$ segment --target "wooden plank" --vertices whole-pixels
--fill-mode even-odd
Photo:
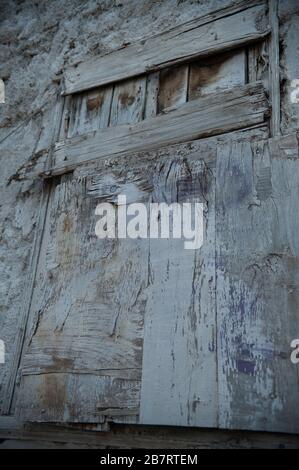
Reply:
[[[298,145],[299,133],[293,133],[287,135],[281,136],[277,136],[269,140],[269,146],[271,153],[272,158],[289,159],[299,159],[298,150]]]
[[[21,420],[36,422],[53,422],[104,423],[106,419],[113,418],[114,415],[127,415],[131,412],[135,417],[139,411],[139,405],[140,381],[114,378],[107,376],[68,374],[61,372],[59,373],[26,376],[26,384],[18,404],[18,412]]]
[[[157,113],[157,106],[159,89],[160,77],[160,72],[154,72],[147,75],[147,79],[146,100],[144,116],[145,119],[153,117],[155,117]]]
[[[143,118],[145,104],[146,82],[146,77],[137,78],[115,85],[110,116],[110,126],[114,126],[122,124],[133,124],[142,120]]]
[[[250,83],[258,81],[262,81],[266,89],[269,89],[269,45],[268,41],[261,41],[263,42],[252,45],[248,48],[248,82]]]
[[[82,94],[73,96],[69,105],[69,113],[67,125],[67,137],[71,137],[106,127],[108,128],[112,96],[112,86],[101,89],[93,90]]]
[[[226,53],[190,64],[190,74],[188,94],[188,99],[193,100],[211,93],[231,88],[235,86],[245,85],[246,81],[246,60],[245,51],[241,50],[234,53]]]
[[[238,130],[233,132],[179,144],[175,144],[148,151],[134,152],[127,154],[111,156],[104,160],[97,160],[77,167],[72,174],[79,179],[84,179],[88,178],[89,182],[88,187],[88,194],[95,198],[100,197],[100,194],[104,195],[106,201],[116,204],[118,194],[122,194],[126,187],[127,201],[132,202],[136,201],[145,202],[145,192],[154,188],[149,182],[152,177],[145,174],[144,169],[148,165],[152,171],[158,161],[167,160],[176,154],[190,158],[197,158],[200,153],[200,159],[204,161],[207,166],[212,168],[215,164],[215,152],[212,151],[218,143],[224,143],[232,140],[243,141],[244,139],[252,142],[269,138],[269,126],[266,124],[254,126],[249,129]],[[102,171],[104,165],[110,167],[136,168],[137,161],[140,174],[138,181],[135,181],[133,185],[130,185],[131,178],[128,177],[128,181],[119,179],[117,185],[115,185],[115,179],[105,178],[105,172]]]
[[[145,303],[144,293],[148,282],[148,264],[143,261],[148,259],[148,240],[97,240],[93,233],[94,227],[90,220],[98,200],[115,201],[115,187],[128,196],[133,195],[133,201],[148,198],[153,186],[146,181],[155,175],[155,168],[148,165],[150,171],[143,172],[148,157],[146,153],[143,159],[133,158],[134,164],[126,169],[121,161],[104,170],[105,166],[90,175],[64,176],[51,195],[48,214],[38,268],[37,281],[32,303],[34,307],[27,330],[26,351],[22,365],[21,393],[18,402],[18,412],[21,419],[26,421],[71,422],[102,422],[105,418],[124,422],[135,421],[139,410],[139,397],[143,323]],[[170,150],[166,158],[173,158]]]
[[[158,113],[164,112],[171,108],[179,106],[187,101],[187,100],[189,69],[189,65],[182,65],[184,66],[172,67],[164,69],[160,72],[159,93],[157,98],[157,109]]]
[[[7,435],[11,434],[11,433],[20,431],[22,428],[22,423],[17,420],[14,416],[0,416],[0,433],[2,432],[7,433]]]
[[[65,93],[70,94],[125,79],[148,72],[158,70],[182,61],[186,61],[233,48],[256,41],[267,35],[269,31],[267,23],[265,2],[258,2],[249,0],[207,15],[201,18],[190,21],[161,34],[138,43],[118,50],[103,57],[93,58],[89,61],[67,69],[65,75]]]
[[[80,164],[100,158],[105,158],[111,155],[127,153],[134,151],[148,150],[188,140],[215,135],[250,126],[263,122],[265,115],[268,111],[268,106],[263,87],[260,83],[239,87],[189,102],[166,114],[132,125],[124,125],[113,128],[104,129],[93,134],[71,139],[57,143],[54,154],[55,160],[53,167],[45,176],[61,174],[73,169]]]
[[[29,262],[29,274],[27,287],[24,299],[23,308],[20,314],[19,327],[15,342],[15,346],[11,366],[10,375],[4,389],[4,401],[1,413],[5,415],[13,411],[14,403],[14,395],[18,385],[18,371],[22,360],[22,356],[25,339],[28,320],[32,305],[33,293],[40,253],[41,246],[48,206],[51,183],[43,181],[41,191],[41,197],[37,217],[37,225],[34,237],[32,250]],[[63,99],[59,99],[55,105],[52,132],[52,146],[45,155],[45,166],[47,169],[51,162],[54,143],[60,134],[61,123],[64,107]]]
[[[204,245],[199,249],[185,250],[183,239],[175,240],[150,240],[149,266],[150,274],[148,300],[145,318],[144,345],[142,375],[140,423],[179,426],[217,427],[217,392],[215,286],[215,224],[214,175],[198,154],[195,162],[188,158],[182,162],[173,160],[167,165],[161,162],[161,167],[157,169],[156,184],[153,194],[153,202],[181,203],[186,202],[202,202],[205,206]]]
[[[20,395],[17,410],[23,420],[40,421],[101,422],[105,418],[123,422],[136,420],[139,403],[138,387],[141,381],[143,325],[146,305],[149,277],[149,240],[105,240],[101,242],[95,238],[92,217],[97,201],[116,202],[117,194],[126,194],[129,202],[146,201],[152,196],[155,185],[158,191],[160,186],[156,176],[161,166],[167,168],[174,157],[184,167],[184,162],[192,158],[196,162],[201,155],[201,168],[214,163],[216,138],[168,147],[158,151],[133,153],[128,157],[111,157],[110,161],[99,161],[96,166],[86,165],[77,168],[73,175],[65,175],[53,189],[51,194],[37,270],[36,280],[27,332],[22,368]],[[265,130],[255,129],[246,133],[246,138],[256,139],[260,135],[264,135]],[[185,260],[185,271],[190,274],[190,268]],[[179,186],[181,195],[184,184]]]
[[[73,99],[73,95],[69,95],[64,98],[63,109],[63,111],[61,121],[61,126],[59,131],[59,135],[58,139],[61,140],[66,139],[68,136],[69,123],[70,119],[70,114],[71,106]]]
[[[278,0],[269,0],[269,20],[271,28],[271,35],[269,55],[270,77],[270,92],[272,108],[271,119],[271,128],[273,136],[281,134],[280,127],[280,118],[281,114],[280,103],[280,70],[279,35],[278,3]]]
[[[299,433],[298,390],[299,386],[298,371],[290,359],[291,350],[290,344],[299,329],[299,322],[297,313],[299,268],[298,219],[294,216],[299,195],[297,177],[299,168],[298,145],[292,145],[286,153],[286,142],[282,145],[285,151],[279,155],[279,150],[270,155],[268,141],[238,144],[232,142],[219,148],[217,162],[217,207],[216,211],[217,269],[218,376],[219,390],[219,426],[225,428]],[[277,147],[277,141],[271,144]]]
[[[114,425],[108,433],[107,425],[75,424],[68,426],[64,425],[29,423],[24,427],[14,430],[2,428],[0,419],[0,436],[3,441],[0,444],[0,448],[45,448],[72,448],[119,449],[130,449],[134,448],[147,449],[243,449],[298,449],[299,443],[299,436],[287,434],[254,432],[176,427],[171,427],[132,425]],[[101,426],[106,432],[95,432]]]
[[[154,201],[205,201],[207,208],[205,212],[206,223],[204,245],[201,250],[191,253],[183,249],[179,240],[164,241],[163,245],[154,240],[150,240],[150,279],[145,324],[141,396],[140,423],[197,426],[217,426],[217,417],[218,403],[216,377],[217,373],[216,359],[215,262],[214,164],[217,142],[238,141],[251,141],[268,136],[267,132],[256,129],[248,131],[195,142],[190,145],[187,156],[181,155],[183,161],[172,162],[171,166],[156,158]],[[175,147],[168,147],[168,151],[175,155]],[[186,163],[188,167],[188,177],[186,178]]]
[[[144,301],[142,297],[147,281],[147,265],[139,260],[147,259],[148,245],[147,240],[98,240],[94,232],[96,220],[95,209],[99,197],[105,198],[104,191],[94,193],[96,174],[92,180],[83,178],[77,179],[68,174],[52,192],[39,260],[37,281],[32,300],[33,308],[27,330],[25,354],[22,363],[21,392],[18,407],[21,418],[30,421],[71,421],[97,422],[104,413],[99,408],[107,408],[106,416],[110,416],[110,409],[122,408],[121,414],[124,418],[134,410],[135,416],[139,403],[140,373],[142,354],[143,320]],[[118,172],[107,172],[107,179],[115,179]],[[117,404],[118,397],[123,401]]]
[[[75,405],[77,387],[95,389],[94,380],[105,393],[105,397],[114,396],[120,383],[123,390],[128,389],[128,398],[131,394],[129,384],[140,382],[141,368],[141,355],[145,293],[140,288],[148,283],[148,253],[148,246],[142,248],[142,241],[126,241],[117,248],[112,240],[99,246],[93,234],[94,227],[90,219],[97,200],[115,202],[118,194],[125,193],[129,202],[145,201],[153,191],[155,176],[163,162],[172,161],[175,154],[182,162],[188,158],[201,159],[205,165],[213,165],[215,143],[231,138],[255,140],[267,134],[267,129],[256,129],[169,147],[155,151],[110,158],[109,162],[103,161],[78,167],[73,176],[65,175],[53,190],[49,204],[37,271],[36,280],[26,338],[26,351],[21,364],[22,374],[20,403],[22,416],[26,419],[74,419],[84,416],[84,399],[79,406]],[[100,412],[91,408],[96,396],[91,392],[86,421],[98,420]],[[48,410],[43,412],[48,387],[57,396]],[[113,416],[113,421],[121,420],[126,423],[137,415],[126,415],[123,410],[121,417]],[[72,395],[67,400],[69,410],[63,415],[64,394],[61,390]],[[141,272],[138,268],[138,259],[142,261]],[[112,404],[106,401],[107,409],[111,410]],[[35,404],[31,410],[33,393]],[[131,413],[136,407],[132,402]],[[56,379],[48,379],[52,374]],[[88,379],[89,375],[98,379]]]
[[[18,178],[23,180],[31,180],[32,178],[36,178],[41,175],[45,175],[45,163],[50,149],[45,149],[38,153],[39,154],[34,154],[32,159],[18,171]],[[203,138],[202,142],[212,139],[223,140],[232,137],[241,133],[248,133],[248,128],[244,128],[244,130],[239,131],[231,132],[213,137]],[[266,123],[264,124],[258,124],[251,127],[252,130],[257,132],[256,137],[262,138],[268,136],[267,129],[268,127]],[[96,166],[97,161],[93,161],[85,165],[86,170],[91,167]],[[187,141],[186,145],[192,145],[192,141]],[[124,154],[127,159],[129,154]],[[77,170],[82,167],[76,166]],[[133,155],[139,155],[138,153]],[[262,133],[257,133],[260,131]],[[120,156],[116,158],[121,158]]]

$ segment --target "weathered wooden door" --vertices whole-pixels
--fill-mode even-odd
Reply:
[[[13,394],[18,414],[26,421],[103,424],[107,421],[298,432],[298,373],[289,358],[293,331],[298,331],[298,262],[297,223],[293,215],[298,197],[298,144],[296,136],[276,137],[278,114],[274,83],[277,39],[273,25],[273,1],[269,12],[265,0],[240,3],[141,43],[67,72],[64,104],[58,142],[48,154],[42,171],[48,196],[42,221],[42,240],[38,250],[35,280],[29,307],[30,312],[20,364],[20,383]],[[125,195],[128,203],[202,203],[204,208],[204,235],[202,248],[186,251],[183,239],[97,239],[95,208],[99,202],[117,203],[119,195]],[[272,58],[269,76],[268,53]],[[268,99],[269,91],[272,107],[271,115]]]
[[[158,412],[162,423],[197,425],[198,417],[202,417],[202,424],[213,426],[216,422],[216,358],[215,300],[215,188],[213,171],[209,166],[214,158],[215,148],[198,144],[192,151],[185,145],[167,148],[150,154],[133,154],[125,159],[117,158],[93,168],[84,167],[73,175],[64,177],[56,184],[51,193],[33,300],[34,310],[27,339],[28,349],[23,359],[22,374],[21,414],[26,419],[37,421],[100,422],[106,419],[138,421],[141,385],[143,379],[143,422],[154,422]],[[95,232],[95,208],[99,201],[117,202],[118,194],[127,195],[127,202],[161,203],[204,202],[206,209],[205,243],[200,250],[184,250],[184,240],[118,239],[97,239]],[[158,411],[164,402],[164,414]],[[201,403],[195,403],[200,393]]]
[[[105,163],[86,166],[57,182],[51,193],[33,300],[34,308],[27,339],[28,347],[22,363],[21,397],[18,405],[23,419],[32,421],[101,423],[108,421],[288,431],[298,432],[298,375],[289,358],[289,342],[299,325],[296,309],[299,268],[296,219],[291,215],[298,196],[296,173],[298,166],[298,145],[295,137],[274,140],[262,139],[263,129],[229,137],[178,145],[155,151],[114,158]],[[129,202],[172,202],[200,201],[205,203],[204,245],[198,250],[184,250],[183,240],[139,239],[98,240],[95,234],[95,208],[98,201],[116,201],[119,194],[126,194]]]

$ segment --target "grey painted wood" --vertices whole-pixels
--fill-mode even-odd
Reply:
[[[220,430],[179,427],[171,427],[132,425],[112,425],[110,432],[106,422],[102,425],[84,424],[66,426],[51,424],[27,424],[14,429],[8,424],[8,426],[0,420],[0,436],[3,441],[0,444],[0,449],[11,448],[75,448],[122,449],[135,448],[150,449],[177,449],[298,449],[299,443],[299,436],[287,434]],[[102,430],[107,432],[96,432]]]
[[[272,136],[280,135],[280,118],[281,114],[280,103],[280,59],[279,52],[280,48],[279,43],[279,30],[278,7],[278,0],[269,0],[269,20],[271,28],[271,37],[269,51],[270,83],[270,92],[272,108],[271,121]]]
[[[51,194],[37,272],[30,319],[27,331],[26,346],[22,367],[21,391],[17,405],[18,415],[22,420],[35,421],[103,423],[106,419],[118,422],[136,422],[139,413],[144,323],[147,314],[152,311],[152,299],[160,298],[161,285],[170,295],[178,272],[175,263],[176,253],[181,253],[182,309],[187,312],[185,318],[180,316],[179,302],[177,302],[177,317],[170,315],[166,328],[176,321],[178,327],[195,331],[192,342],[187,334],[183,336],[177,367],[171,378],[173,384],[185,384],[176,389],[182,400],[183,414],[171,422],[189,425],[215,425],[215,391],[211,384],[215,377],[210,373],[210,383],[198,382],[195,365],[203,372],[210,365],[215,368],[215,352],[212,339],[215,334],[211,320],[206,317],[210,337],[203,334],[202,324],[196,316],[200,305],[194,300],[200,296],[202,309],[206,309],[209,301],[213,312],[213,279],[207,276],[213,269],[213,256],[206,256],[207,268],[205,277],[200,259],[178,251],[175,245],[170,244],[164,254],[145,240],[106,241],[100,244],[93,234],[94,225],[91,219],[97,200],[114,202],[118,193],[127,193],[129,202],[156,199],[163,193],[171,198],[176,197],[176,187],[180,188],[179,197],[187,196],[184,192],[185,184],[177,185],[179,181],[183,182],[194,164],[195,186],[207,202],[212,219],[207,233],[213,230],[213,205],[209,198],[209,180],[214,178],[208,169],[213,167],[217,142],[225,141],[233,136],[220,136],[215,138],[149,152],[120,157],[111,157],[109,161],[102,161],[79,167],[72,176],[64,176]],[[188,394],[184,388],[187,382],[176,381],[178,373],[193,376]],[[245,138],[256,138],[265,132],[261,129],[238,133]],[[167,252],[174,262],[169,272],[165,263]],[[206,246],[208,251],[214,246],[214,237],[212,233],[210,241]],[[197,347],[201,352],[201,358],[205,357],[204,365],[196,357]],[[179,328],[175,336],[169,338],[171,345],[179,336]],[[162,340],[155,350],[166,347]],[[186,290],[190,291],[190,303],[185,296]],[[185,359],[186,363],[183,368],[178,365]],[[194,359],[189,362],[188,350]],[[200,175],[200,188],[196,186]],[[198,193],[191,191],[191,198]],[[202,277],[202,286],[197,282]],[[145,361],[151,357],[144,355]],[[191,275],[195,268],[196,276]],[[162,276],[165,269],[167,277]]]
[[[266,10],[264,2],[248,1],[243,1],[238,4],[181,25],[166,32],[133,45],[125,47],[103,57],[93,58],[89,61],[67,69],[65,73],[65,93],[69,94],[109,83],[115,82],[148,72],[164,68],[178,62],[184,61],[229,49],[258,40],[268,34],[269,28],[266,19]]]
[[[35,233],[32,250],[29,261],[29,276],[27,280],[27,286],[24,301],[23,308],[20,313],[18,333],[15,339],[15,343],[10,373],[7,383],[3,384],[5,400],[1,412],[5,415],[13,412],[14,404],[14,396],[18,382],[18,372],[21,362],[28,321],[32,304],[34,285],[36,279],[37,269],[44,230],[45,223],[48,206],[51,185],[47,182],[42,182],[40,204],[38,209],[37,222],[37,227]],[[52,146],[45,155],[44,162],[44,168],[48,168],[51,164],[52,155],[54,143],[58,138],[60,133],[62,119],[64,108],[64,104],[62,99],[57,101],[53,114],[53,126],[51,131],[52,135]]]
[[[262,81],[266,89],[269,89],[269,41],[263,41],[248,47],[248,82]]]
[[[104,410],[106,416],[111,414],[110,409],[119,409],[119,414],[136,414],[139,403],[139,392],[143,329],[142,325],[144,304],[141,296],[147,280],[147,266],[137,260],[147,258],[147,241],[124,240],[116,242],[112,240],[98,241],[94,232],[96,218],[94,213],[97,200],[86,195],[89,182],[68,177],[52,192],[38,268],[38,272],[26,342],[25,354],[22,363],[21,391],[18,408],[21,418],[31,421],[66,421],[101,422]]]
[[[92,131],[103,128],[108,127],[110,114],[112,96],[113,86],[108,87],[104,87],[100,89],[93,90],[72,96],[71,100],[68,104],[69,108],[69,112],[67,120],[67,131],[66,133],[67,137],[72,137],[79,134],[83,134]]]
[[[128,195],[128,202],[148,200],[153,191],[157,168],[154,163],[160,157],[156,165],[160,165],[163,158],[170,163],[177,153],[182,160],[191,153],[197,155],[197,149],[191,150],[187,144],[180,149],[171,148],[150,155],[146,152],[139,155],[132,154],[128,166],[124,166],[124,159],[113,159],[108,166],[103,162],[95,169],[88,170],[88,166],[81,167],[74,176],[66,175],[51,193],[38,267],[22,367],[21,390],[17,405],[18,415],[21,420],[40,422],[90,422],[103,423],[105,419],[122,422],[136,422],[139,413],[142,358],[143,328],[149,274],[148,269],[148,240],[97,240],[94,233],[94,209],[98,201],[114,201],[118,192]],[[203,152],[205,160],[209,160],[207,152]]]
[[[299,132],[296,133],[289,134],[282,136],[277,136],[269,140],[269,147],[271,152],[272,158],[291,159],[298,159],[298,146]]]
[[[218,398],[217,393],[215,291],[215,208],[214,177],[212,169],[205,165],[199,152],[195,160],[172,161],[166,166],[163,162],[156,172],[156,183],[153,202],[181,203],[186,202],[200,202],[204,204],[205,210],[204,244],[199,250],[185,250],[183,239],[175,240],[157,240],[151,239],[148,259],[150,274],[148,290],[148,300],[145,317],[144,348],[143,355],[140,424],[151,424],[212,427],[217,427]],[[215,149],[206,150],[215,157]]]
[[[133,124],[142,120],[145,106],[146,82],[146,77],[142,77],[129,80],[116,85],[115,84],[113,95],[109,125],[114,126],[124,124]]]
[[[95,133],[69,139],[57,143],[54,155],[54,164],[51,170],[45,176],[65,173],[79,165],[96,159],[105,158],[112,155],[144,150],[149,150],[170,144],[223,133],[242,128],[248,127],[263,122],[268,110],[268,105],[262,84],[258,83],[234,88],[230,90],[217,93],[186,103],[177,109],[163,115],[132,125],[124,125],[101,130]]]
[[[218,149],[216,182],[217,186],[216,221],[217,259],[217,303],[219,418],[219,427],[299,433],[298,397],[298,371],[290,359],[291,350],[290,344],[299,327],[297,307],[299,266],[298,221],[295,215],[298,196],[298,139],[287,136],[281,140],[224,144]]]
[[[146,101],[145,107],[144,118],[146,119],[148,118],[155,117],[157,113],[157,105],[159,89],[160,76],[160,72],[154,72],[147,75]]]
[[[246,81],[246,58],[245,49],[240,50],[242,51],[231,52],[204,59],[190,64],[190,74],[188,95],[188,99],[192,100],[208,94],[217,92],[238,86],[245,85]]]
[[[61,127],[60,125],[58,140],[62,140],[68,137],[68,131],[70,118],[70,114],[72,102],[75,97],[76,96],[69,95],[65,97],[64,98],[63,109],[61,121]]]
[[[175,181],[186,178],[185,167],[177,164],[170,167],[161,165],[160,171],[156,171],[157,184],[154,200],[179,201],[206,201],[204,245],[199,251],[189,252],[183,249],[181,241],[165,242],[150,240],[149,264],[150,268],[150,280],[145,320],[141,397],[140,423],[148,424],[218,427],[218,403],[222,398],[218,391],[217,343],[216,286],[215,257],[215,174],[214,170],[217,146],[221,141],[223,146],[232,140],[237,142],[252,141],[267,136],[267,130],[255,130],[204,140],[194,143],[197,153],[187,159],[189,175],[188,182],[184,187],[189,188],[190,194],[178,191],[180,185]],[[165,181],[163,176],[164,171],[168,176]]]
[[[182,65],[180,66],[167,68],[160,71],[159,90],[157,98],[157,112],[159,113],[164,112],[174,107],[178,107],[183,104],[187,101],[188,87],[189,69],[189,65]]]

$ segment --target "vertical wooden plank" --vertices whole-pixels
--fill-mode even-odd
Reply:
[[[132,124],[141,121],[143,118],[145,104],[146,82],[146,77],[139,78],[135,78],[115,85],[112,102],[110,120],[110,126],[114,126],[122,124]]]
[[[280,64],[279,41],[279,30],[278,7],[278,0],[269,0],[269,20],[271,28],[270,53],[269,63],[270,65],[270,93],[272,105],[271,126],[272,136],[280,135],[280,117],[281,113],[280,106]]]
[[[148,118],[155,117],[157,114],[157,107],[159,90],[160,76],[160,72],[152,72],[154,73],[150,73],[147,77],[146,98],[146,100],[144,118]]]
[[[248,83],[252,83],[258,81],[263,81],[265,88],[269,90],[269,45],[268,41],[263,41],[262,43],[258,43],[253,45],[248,48]]]
[[[194,426],[217,426],[216,349],[215,290],[215,275],[214,188],[213,175],[201,160],[191,161],[186,158],[185,162],[173,160],[157,168],[153,202],[202,202],[206,203],[204,245],[198,250],[186,250],[183,245],[183,240],[172,239],[166,240],[150,240],[148,300],[145,321],[141,398],[140,423],[147,424]]]
[[[246,83],[246,61],[245,50],[235,52],[222,54],[218,56],[195,62],[190,65],[190,76],[188,94],[188,100],[192,100],[211,93],[216,92],[230,88],[234,86],[242,85]]]
[[[64,98],[63,114],[62,112],[61,126],[59,132],[59,136],[58,140],[63,140],[67,138],[68,137],[68,133],[70,116],[71,106],[73,98],[73,95],[69,95]]]
[[[23,308],[20,315],[19,325],[19,329],[16,337],[10,376],[5,391],[5,397],[2,414],[8,414],[13,411],[16,388],[19,384],[18,371],[21,363],[28,322],[30,314],[35,283],[41,247],[48,207],[51,187],[51,183],[42,181],[42,191],[39,209],[37,216],[37,225],[34,237],[33,245],[29,263],[29,275],[27,287],[25,293]],[[52,145],[57,140],[60,133],[62,117],[64,111],[65,99],[61,97],[57,101],[54,112],[53,126],[51,130],[52,134]],[[47,156],[46,169],[51,166],[53,146]]]
[[[72,96],[71,102],[69,104],[70,108],[69,111],[67,136],[68,138],[106,127],[108,127],[112,95],[112,86],[96,89],[81,94]]]
[[[38,266],[38,274],[32,302],[33,307],[26,338],[26,350],[22,367],[21,391],[18,403],[18,411],[23,419],[31,421],[80,422],[103,422],[104,418],[136,422],[139,411],[141,374],[143,327],[145,300],[144,294],[148,278],[148,264],[143,261],[148,259],[148,241],[140,239],[97,239],[94,231],[96,222],[95,209],[98,197],[103,201],[111,200],[114,195],[112,188],[121,188],[122,193],[131,196],[149,198],[146,185],[142,186],[144,191],[139,190],[144,166],[138,170],[132,166],[124,174],[124,165],[119,162],[105,172],[102,168],[88,176],[65,175],[52,191]]]
[[[189,69],[189,65],[184,65],[182,66],[172,67],[165,69],[161,70],[160,75],[160,80],[158,98],[157,109],[158,113],[165,111],[173,107],[176,107],[186,102],[187,100],[188,81]]]
[[[267,141],[232,143],[219,147],[217,158],[216,229],[217,265],[217,312],[218,346],[219,422],[219,427],[226,428],[289,432],[299,432],[298,394],[299,384],[298,372],[290,360],[290,343],[299,330],[299,320],[296,306],[299,299],[298,283],[299,267],[298,220],[293,216],[299,195],[298,183],[293,175],[298,173],[299,160],[293,158],[294,152],[290,153],[290,158],[277,158],[270,154]]]
[[[26,332],[28,320],[30,313],[35,280],[37,272],[37,267],[44,229],[44,226],[47,212],[50,192],[49,182],[43,182],[43,188],[37,218],[37,226],[34,239],[32,252],[30,260],[30,275],[28,281],[28,286],[25,295],[23,309],[21,313],[19,330],[16,338],[14,356],[11,370],[11,374],[5,394],[5,399],[2,412],[4,414],[9,414],[14,412],[15,400],[15,395],[18,390],[20,377],[18,375],[19,368],[21,363]]]
[[[261,402],[261,397],[254,377],[255,365],[259,355],[269,350],[269,346],[262,336],[258,341],[256,321],[261,315],[258,299],[259,291],[255,292],[256,286],[254,278],[254,261],[257,262],[258,245],[263,239],[259,240],[252,224],[252,211],[250,207],[254,202],[253,179],[253,158],[250,143],[235,143],[231,142],[218,147],[217,158],[216,187],[216,218],[217,288],[216,292],[217,306],[218,366],[219,406],[219,426],[223,428],[249,428],[259,427],[262,423],[254,421],[257,417],[255,410],[260,410]],[[253,287],[244,278],[245,271],[250,272],[250,262],[245,258],[251,258],[251,252],[255,253],[252,270]],[[249,398],[253,393],[257,394],[254,400]],[[255,333],[254,342],[251,338]]]

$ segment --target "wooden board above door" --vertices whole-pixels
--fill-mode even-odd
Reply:
[[[72,94],[96,87],[112,83],[175,65],[202,57],[229,50],[258,41],[268,35],[270,31],[267,16],[267,2],[254,0],[240,2],[233,6],[219,10],[213,13],[177,26],[163,33],[128,46],[101,57],[93,58],[86,62],[82,62],[65,70],[65,85],[64,94]]]

